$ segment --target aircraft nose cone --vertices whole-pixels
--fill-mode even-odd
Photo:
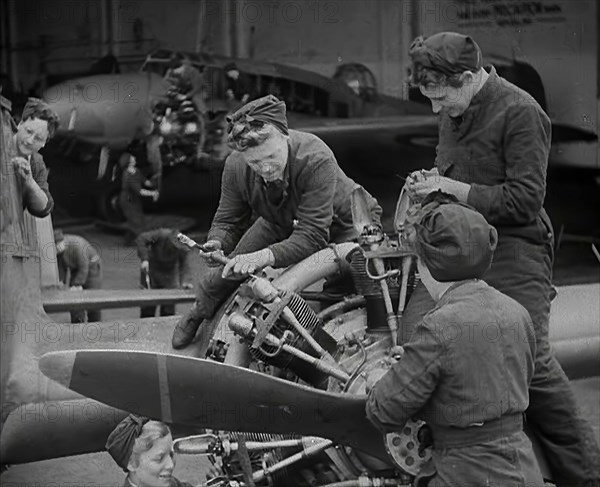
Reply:
[[[70,385],[76,355],[76,351],[60,351],[56,352],[50,352],[43,355],[39,361],[39,369],[45,376],[67,387]]]
[[[48,103],[50,107],[59,117],[59,126],[62,131],[67,129],[71,112],[75,105],[74,104],[73,94],[69,95],[69,89],[72,93],[72,87],[70,88],[65,82],[60,84],[56,85],[49,88],[43,93],[42,98]]]

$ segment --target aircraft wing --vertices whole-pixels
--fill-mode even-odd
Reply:
[[[388,178],[397,174],[405,177],[409,172],[433,165],[438,133],[437,117],[430,115],[402,115],[400,116],[372,117],[361,119],[346,119],[320,120],[318,124],[311,120],[298,120],[292,127],[315,134],[325,141],[335,154],[336,158],[346,173],[362,183],[370,176],[378,179],[372,183],[380,185],[385,182],[380,178]],[[399,181],[394,178],[394,182],[397,186]]]
[[[171,347],[171,337],[179,316],[145,319],[130,319],[123,321],[71,324],[67,323],[56,323],[41,311],[40,297],[30,296],[27,300],[20,299],[18,305],[21,310],[14,322],[3,323],[2,338],[2,390],[3,422],[0,440],[0,455],[4,464],[14,464],[72,455],[102,451],[107,437],[118,422],[126,416],[127,412],[85,397],[46,378],[39,370],[38,359],[46,353],[57,350],[90,349],[104,349],[139,350],[186,355],[193,352],[185,350],[174,352]]]
[[[416,134],[425,132],[437,135],[437,116],[431,115],[412,115],[408,114],[404,115],[360,118],[353,118],[323,119],[316,123],[314,117],[306,118],[299,117],[295,119],[293,112],[290,117],[290,121],[294,124],[294,128],[313,133],[350,132],[363,130],[367,131],[386,130],[392,130],[400,134]]]

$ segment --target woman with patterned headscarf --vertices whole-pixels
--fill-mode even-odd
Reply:
[[[242,107],[229,118],[228,143],[234,150],[226,160],[222,179],[221,198],[204,249],[208,251],[221,249],[232,258],[224,268],[206,266],[200,274],[196,303],[177,325],[172,342],[174,348],[182,348],[192,341],[202,320],[211,318],[218,307],[245,277],[265,267],[283,268],[296,263],[324,248],[331,242],[338,243],[352,240],[357,236],[352,221],[350,194],[358,185],[343,172],[330,148],[315,135],[288,129],[285,103],[270,94]],[[376,200],[370,196],[369,204],[375,222],[380,221],[381,209]],[[253,215],[259,216],[252,224]]]
[[[131,414],[121,422],[109,436],[106,443],[106,449],[115,461],[127,474],[123,487],[191,487],[189,483],[182,482],[175,478],[173,474],[176,462],[173,447],[173,439],[168,426],[162,422],[150,420],[143,417]]]

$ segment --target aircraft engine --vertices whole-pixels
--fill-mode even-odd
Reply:
[[[317,313],[298,294],[278,291],[266,278],[256,277],[245,283],[225,314],[229,328],[242,338],[249,348],[256,367],[263,371],[272,368],[271,372],[280,377],[336,393],[364,395],[370,375],[379,375],[402,357],[395,353],[390,331],[386,324],[384,300],[380,293],[374,293],[379,303],[367,305],[367,296],[357,296]],[[389,456],[388,463],[352,447],[337,445],[323,438],[262,435],[258,441],[252,435],[238,436],[235,445],[231,447],[231,433],[214,433],[177,440],[176,451],[185,454],[209,454],[222,473],[211,479],[206,485],[224,487],[251,485],[303,486],[352,485],[380,485],[409,486],[432,454],[427,444],[427,427],[423,422],[409,421],[401,431],[386,435],[384,440]],[[362,252],[352,254],[354,283],[364,286],[368,284],[358,266],[367,264]],[[369,316],[378,317],[379,324],[371,323]],[[246,449],[248,453],[241,453],[240,448]],[[241,437],[247,444],[241,446]]]
[[[197,164],[198,154],[202,153],[205,137],[205,126],[203,114],[199,112],[191,96],[185,92],[185,88],[172,81],[172,85],[167,91],[165,99],[154,105],[153,110],[155,133],[163,138],[160,147],[162,163],[167,166],[174,166],[181,163],[192,164]]]
[[[254,362],[252,366],[289,380],[306,384],[338,394],[365,395],[370,378],[380,376],[401,358],[402,350],[397,345],[397,319],[418,280],[413,262],[374,225],[365,225],[357,248],[346,256],[348,273],[358,294],[317,314],[299,294],[279,290],[266,278],[255,276],[244,283],[225,312],[225,321],[230,329],[246,343]],[[264,445],[273,444],[265,462],[276,454],[282,458],[262,472],[276,472],[281,465],[294,465],[294,481],[281,482],[250,469],[256,485],[326,485],[341,481],[345,485],[385,485],[408,486],[432,455],[428,443],[428,428],[423,422],[410,420],[402,430],[385,436],[384,441],[389,457],[386,461],[349,446],[334,446],[328,440],[311,438],[312,446],[287,450],[271,435]],[[225,473],[206,485],[250,485],[240,480],[238,457],[222,448],[217,450],[218,464],[222,465]],[[217,437],[216,443],[226,441],[226,437]],[[301,462],[309,457],[311,461],[305,465]],[[239,484],[231,483],[234,478]]]
[[[352,280],[356,295],[317,313],[298,294],[280,290],[264,277],[254,276],[243,284],[225,312],[225,321],[230,329],[246,343],[256,367],[285,379],[306,384],[338,394],[366,395],[368,382],[384,373],[402,356],[402,348],[398,346],[398,325],[404,306],[418,282],[414,258],[401,249],[403,209],[398,216],[399,243],[392,242],[370,218],[364,195],[360,188],[353,193],[353,220],[359,235],[359,246],[348,254],[343,265],[346,280]],[[278,464],[291,465],[309,456],[313,459],[307,466],[296,465],[294,482],[288,481],[285,485],[353,485],[410,485],[431,456],[427,426],[421,421],[411,421],[400,431],[386,435],[384,441],[388,456],[387,461],[350,446],[332,446],[328,440],[309,439],[316,443],[302,452],[277,450],[283,459]],[[231,456],[222,448],[220,461],[227,474],[209,485],[232,486]],[[254,470],[253,480],[267,480]],[[276,471],[276,463],[264,471]],[[274,478],[269,485],[279,485]]]
[[[243,284],[239,292],[227,313],[227,320],[229,328],[246,342],[250,349],[250,353],[255,360],[281,369],[281,374],[285,377],[288,371],[304,381],[316,387],[324,388],[330,374],[340,378],[346,378],[347,374],[336,366],[333,356],[337,348],[335,340],[321,329],[322,323],[313,309],[297,293],[279,292],[267,279],[256,277]]]

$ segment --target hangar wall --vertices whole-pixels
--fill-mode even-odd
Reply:
[[[413,0],[386,1],[352,0],[171,0],[54,0],[47,2],[32,0],[0,0],[3,14],[2,71],[9,73],[14,84],[23,91],[33,90],[43,72],[76,75],[86,74],[93,61],[111,50],[118,58],[124,71],[137,69],[147,52],[159,46],[189,51],[203,50],[219,54],[274,60],[307,68],[332,77],[338,64],[352,62],[363,63],[372,71],[382,92],[398,96],[402,95],[402,83],[407,43],[413,38],[407,13]]]
[[[408,46],[415,35],[451,29],[474,34],[486,55],[503,58],[510,63],[514,59],[526,62],[536,69],[543,81],[552,120],[597,134],[600,108],[598,93],[598,27],[600,8],[595,0],[477,0],[95,0],[0,0],[2,19],[2,71],[9,74],[14,85],[21,91],[39,93],[44,87],[43,73],[72,77],[88,74],[93,61],[111,51],[119,58],[122,72],[138,69],[146,53],[159,46],[189,51],[204,51],[231,56],[280,61],[332,76],[340,64],[354,62],[365,64],[374,75],[380,92],[404,98]],[[600,151],[597,143],[576,143],[556,150],[552,157],[566,164],[576,163],[592,168],[600,166]]]
[[[474,2],[466,0],[418,0],[413,15],[425,36],[443,30],[453,30],[473,35],[482,49],[485,62],[504,59],[506,63],[515,60],[528,63],[536,70],[543,82],[546,94],[548,113],[553,122],[575,127],[597,134],[600,114],[600,48],[598,33],[600,21],[600,4],[595,0],[548,0],[526,1],[487,0]],[[553,147],[552,159],[555,163],[600,169],[600,148],[597,140],[590,142],[574,142]]]

